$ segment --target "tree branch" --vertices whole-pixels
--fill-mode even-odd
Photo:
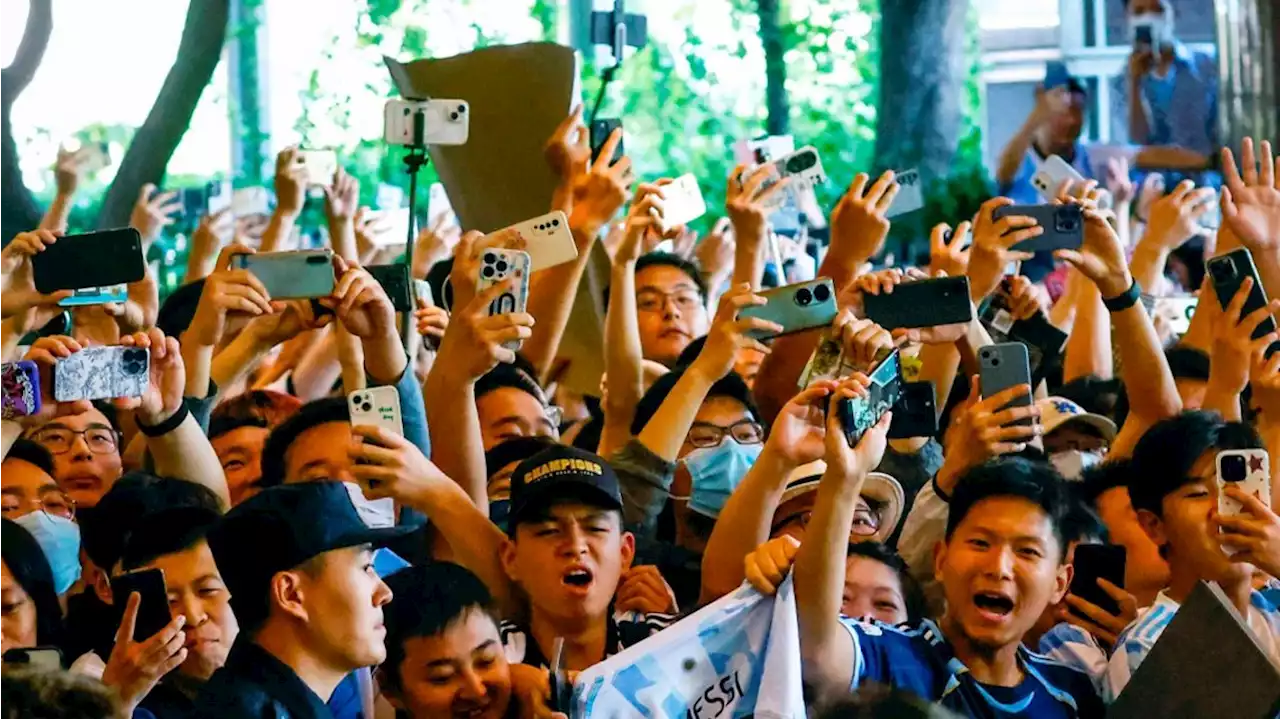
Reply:
[[[31,0],[23,35],[12,63],[0,71],[0,239],[6,242],[19,232],[32,230],[38,225],[43,212],[22,179],[19,157],[12,128],[11,113],[14,102],[30,83],[43,59],[52,31],[52,15],[51,0]]]

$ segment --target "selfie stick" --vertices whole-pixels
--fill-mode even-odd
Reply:
[[[414,266],[416,243],[416,218],[418,173],[429,161],[425,141],[425,112],[418,110],[413,114],[413,139],[403,160],[409,177],[408,204],[408,226],[404,261],[411,271]],[[406,351],[410,350],[412,337],[417,333],[412,312],[402,313],[401,324],[401,334]],[[411,354],[410,361],[414,360]]]
[[[588,121],[594,123],[604,99],[606,91],[622,64],[625,50],[628,44],[628,35],[627,26],[628,20],[636,24],[638,32],[636,37],[631,37],[631,44],[636,47],[644,45],[648,36],[643,15],[627,15],[625,8],[625,0],[615,0],[612,11],[606,12],[598,11],[592,13],[594,23],[596,17],[601,17],[601,22],[611,27],[611,33],[608,39],[602,42],[600,37],[593,31],[593,44],[610,44],[614,59],[614,64],[604,70],[601,85],[597,93]]]

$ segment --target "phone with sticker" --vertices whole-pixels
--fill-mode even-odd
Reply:
[[[526,312],[531,261],[528,253],[519,250],[497,249],[487,249],[482,255],[477,284],[477,292],[483,292],[490,287],[501,283],[509,278],[513,279],[513,285],[510,290],[496,298],[491,304],[488,312],[490,316]]]
[[[678,177],[672,182],[662,187],[664,208],[661,214],[653,211],[658,220],[660,231],[665,232],[674,227],[687,224],[697,219],[706,213],[706,204],[695,176],[690,173]]]
[[[1218,488],[1218,513],[1222,516],[1238,516],[1244,513],[1243,504],[1225,494],[1226,487],[1234,486],[1241,491],[1254,497],[1270,508],[1271,502],[1271,476],[1268,451],[1262,449],[1221,450],[1216,457],[1216,477]]]
[[[490,233],[488,237],[505,249],[526,252],[530,261],[528,272],[534,272],[577,259],[578,249],[564,212],[557,210]]]
[[[914,168],[895,173],[895,182],[899,187],[898,192],[886,213],[886,217],[890,219],[922,209],[924,204],[923,186],[919,171]]]
[[[399,397],[395,388],[390,386],[380,386],[359,390],[349,393],[348,402],[350,413],[350,425],[355,426],[366,425],[375,426],[396,435],[403,436],[402,418]]]
[[[3,419],[14,419],[38,414],[42,406],[40,381],[38,367],[33,361],[24,360],[15,362],[4,362],[0,373],[3,389]]]
[[[899,401],[901,393],[901,362],[899,350],[893,349],[878,361],[877,366],[867,375],[870,381],[867,396],[844,399],[837,403],[837,416],[849,447],[855,446],[865,432],[874,426]]]
[[[54,399],[60,402],[121,398],[141,397],[149,385],[149,348],[114,346],[98,346],[85,348],[57,361],[54,367],[53,380]]]

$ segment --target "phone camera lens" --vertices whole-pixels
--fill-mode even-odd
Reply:
[[[491,266],[486,266],[482,268],[481,273],[483,277],[488,278],[492,278],[494,274],[494,268]]]
[[[369,412],[372,408],[372,404],[367,401],[361,405],[361,409],[365,412]]]
[[[558,219],[554,219],[551,224],[554,227],[558,227],[560,224]]]
[[[794,298],[796,304],[802,307],[808,307],[813,301],[813,294],[807,289],[802,288],[796,291]]]
[[[793,157],[786,162],[786,169],[788,173],[793,174],[799,173],[814,167],[817,158],[811,153],[806,153]]]
[[[830,297],[830,289],[825,285],[818,285],[813,290],[813,297],[819,302],[826,302]]]
[[[455,112],[450,113],[449,119],[452,121],[457,121],[459,118],[459,113],[455,111]]]
[[[1212,276],[1215,281],[1223,282],[1228,281],[1235,277],[1237,273],[1233,258],[1223,256],[1220,260],[1210,263],[1209,268]]]
[[[991,357],[989,363],[992,368],[996,368],[1000,366],[1000,361],[999,357]]]
[[[465,104],[459,104],[456,110],[456,114],[460,115],[466,112],[467,108]]]
[[[1222,458],[1220,468],[1221,479],[1226,482],[1240,482],[1246,479],[1247,475],[1247,471],[1245,457],[1239,456],[1228,456]]]
[[[485,264],[493,264],[496,260],[496,256],[490,252],[485,252],[483,260]]]

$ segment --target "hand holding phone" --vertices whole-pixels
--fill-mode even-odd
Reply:
[[[120,613],[122,628],[131,622],[133,626],[131,637],[134,642],[146,641],[164,629],[173,619],[169,605],[167,589],[163,570],[155,568],[130,572],[113,577],[110,581],[114,605]],[[138,595],[136,601],[131,595]]]
[[[15,419],[34,415],[40,412],[42,405],[39,374],[36,364],[32,361],[4,362],[2,371],[3,397],[3,419]]]

